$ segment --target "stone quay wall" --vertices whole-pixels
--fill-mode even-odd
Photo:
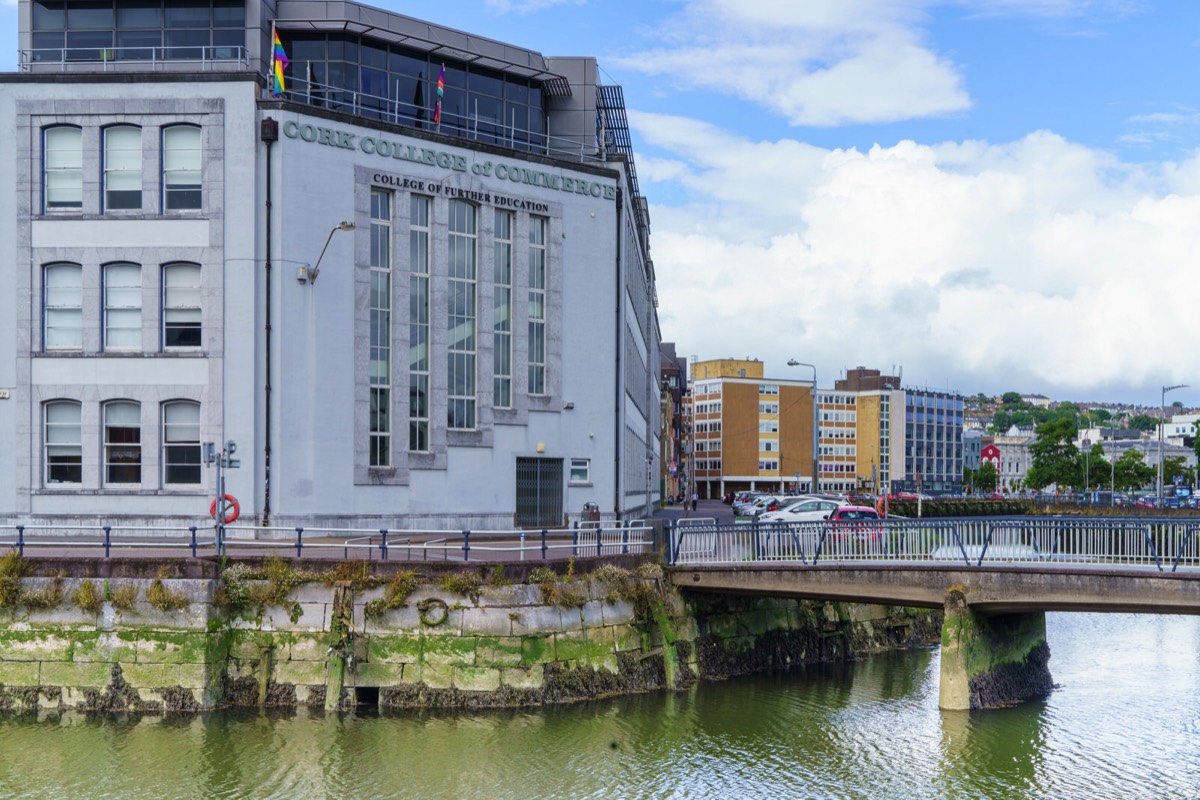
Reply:
[[[815,662],[850,659],[877,650],[938,642],[941,614],[927,610],[762,598],[688,594],[675,590],[656,564],[631,558],[619,563],[580,560],[569,565],[342,565],[314,575],[303,562],[255,562],[233,567],[200,558],[166,565],[107,561],[30,562],[6,573],[0,563],[0,711],[75,710],[94,712],[195,712],[230,706],[347,708],[366,703],[384,708],[529,706],[688,686],[697,681]]]

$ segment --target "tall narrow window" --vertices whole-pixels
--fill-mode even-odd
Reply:
[[[175,401],[163,404],[162,457],[164,485],[201,484],[200,404],[189,401]]]
[[[104,129],[104,210],[140,210],[142,198],[142,165],[141,130],[135,126],[121,125]]]
[[[77,209],[82,209],[82,144],[81,129],[68,126],[56,126],[45,130],[43,136],[43,185],[44,207],[46,211]]]
[[[546,261],[547,219],[540,217],[531,217],[529,233],[528,358],[528,392],[534,395],[546,395],[546,349],[545,332],[546,310]]]
[[[162,178],[163,210],[168,211],[201,209],[201,133],[199,127],[188,125],[175,125],[162,130]]]
[[[163,267],[163,345],[164,349],[199,348],[202,342],[200,283],[200,266],[192,264],[174,264]]]
[[[410,393],[409,426],[409,450],[421,452],[430,450],[429,428],[430,338],[430,272],[431,198],[413,195],[410,201],[410,270],[409,389]]]
[[[141,482],[141,469],[142,457],[140,427],[140,406],[137,402],[115,401],[104,404],[104,475],[106,484],[136,484]]]
[[[370,315],[369,389],[370,395],[369,446],[369,466],[386,467],[390,465],[391,435],[390,415],[391,397],[391,349],[390,345],[392,306],[391,294],[392,276],[391,243],[391,193],[379,190],[371,190]]]
[[[82,350],[82,267],[76,264],[52,264],[44,269],[43,310],[43,350]]]
[[[452,199],[449,204],[448,327],[447,359],[448,429],[468,430],[476,427],[476,295],[477,265],[476,206],[464,201]]]
[[[494,262],[494,308],[493,327],[494,334],[493,395],[493,405],[498,408],[511,407],[512,337],[511,317],[512,295],[513,212],[495,210]]]
[[[107,351],[138,350],[141,346],[141,268],[134,264],[111,264],[104,267],[103,276],[104,310],[103,330],[104,340],[103,349]]]
[[[45,480],[47,484],[82,484],[82,454],[81,407],[79,403],[70,401],[54,401],[44,405],[44,448]]]

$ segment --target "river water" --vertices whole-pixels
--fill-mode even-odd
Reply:
[[[0,719],[0,798],[339,798],[970,798],[1200,798],[1200,618],[1049,613],[1047,622],[1056,690],[1047,701],[986,713],[942,712],[937,708],[938,649],[885,654],[847,665],[811,667],[699,686],[687,693],[661,693],[546,709],[464,713],[261,714],[253,712],[221,713],[183,719],[155,717],[96,718],[74,713]]]

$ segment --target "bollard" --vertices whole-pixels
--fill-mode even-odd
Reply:
[[[622,555],[627,555],[629,551],[628,545],[629,539],[629,530],[627,526],[622,529]]]
[[[218,524],[217,531],[217,542],[218,554],[222,556],[226,556],[225,528],[224,524]]]
[[[463,532],[464,541],[463,548],[464,558],[464,562],[469,561],[469,553],[470,547],[469,543],[470,531],[465,529]]]
[[[298,559],[302,557],[302,550],[303,546],[302,541],[302,536],[303,528],[299,526],[295,528],[297,536],[296,543],[296,551]]]
[[[596,554],[599,558],[602,554],[602,523],[598,523],[596,529],[597,541],[597,545]]]
[[[381,543],[380,547],[381,551],[381,561],[388,561],[388,545],[387,540],[388,530],[386,528],[380,529],[381,537]]]
[[[572,556],[578,557],[578,547],[579,533],[578,522],[575,522],[572,534]]]
[[[105,537],[104,542],[105,557],[106,559],[110,557],[111,545],[111,526],[104,526],[103,528]]]
[[[197,529],[194,525],[189,528],[190,532],[191,544],[190,546],[193,559],[197,557]]]
[[[544,562],[547,558],[547,552],[548,548],[547,543],[547,533],[548,533],[546,529],[541,529],[541,544],[542,558]]]
[[[16,528],[18,533],[18,551],[20,556],[24,557],[24,526],[19,524]]]
[[[521,530],[520,537],[520,560],[523,561],[525,560],[525,532]]]

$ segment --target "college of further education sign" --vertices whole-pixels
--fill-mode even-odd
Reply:
[[[348,131],[329,128],[288,120],[281,126],[285,137],[311,143],[343,149],[356,149],[366,154],[388,159],[420,164],[463,173],[469,172],[480,177],[493,177],[514,183],[606,200],[616,200],[616,185],[579,178],[573,178],[501,161],[468,162],[464,155],[375,136],[364,136]]]

